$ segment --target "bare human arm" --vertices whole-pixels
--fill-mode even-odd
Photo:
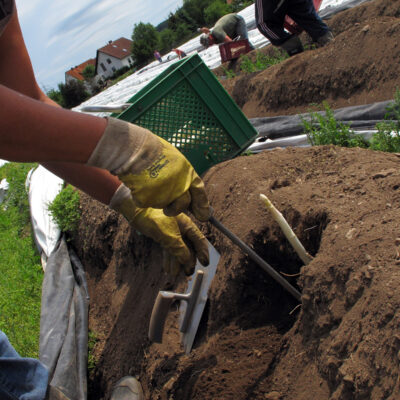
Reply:
[[[207,220],[209,216],[209,206],[204,184],[186,158],[171,144],[148,130],[128,122],[112,118],[106,119],[67,110],[57,107],[42,93],[35,80],[29,56],[26,49],[16,13],[15,12],[0,38],[0,157],[8,160],[25,162],[32,161],[45,163],[59,175],[77,186],[95,198],[108,204],[112,194],[110,188],[116,189],[122,181],[127,185],[137,206],[144,208],[153,207],[163,209],[167,215],[175,216],[188,209],[201,221]],[[101,181],[108,180],[105,185],[98,185],[98,190],[93,191],[93,175]],[[154,177],[148,173],[148,168],[157,168],[158,174]],[[106,170],[100,175],[95,169],[87,170],[87,165]],[[71,163],[79,164],[82,168],[72,168]],[[66,164],[52,165],[48,163],[68,163]],[[107,171],[119,177],[112,177]]]
[[[117,177],[104,170],[84,165],[105,129],[106,123],[104,119],[77,113],[71,116],[71,111],[63,110],[43,93],[36,81],[30,59],[23,38],[18,19],[16,11],[0,38],[0,51],[2,55],[0,63],[0,116],[0,157],[12,161],[39,161],[48,169],[103,203],[108,204],[112,196],[121,183]]]
[[[124,215],[134,228],[139,229],[162,245],[169,255],[163,259],[168,263],[182,264],[186,271],[192,271],[197,256],[204,265],[208,264],[208,245],[203,235],[188,217],[178,215],[191,205],[193,214],[201,220],[209,218],[209,206],[203,183],[186,159],[169,143],[162,143],[160,138],[144,129],[122,121],[108,123],[105,119],[63,109],[59,107],[41,91],[35,79],[30,59],[24,43],[16,12],[0,37],[0,158],[15,161],[38,161],[56,174],[103,203],[111,205],[117,192],[125,191],[123,199],[125,208],[111,207]],[[133,200],[132,189],[122,185],[120,180],[105,169],[112,159],[114,165],[109,170],[125,167],[124,173],[127,180],[136,180],[132,187],[149,203],[139,210]],[[139,162],[158,163],[161,155],[166,162],[159,168],[171,165],[171,172],[162,171],[164,175],[159,179],[150,179],[138,166]],[[159,208],[167,208],[179,217],[167,217],[162,211],[150,208],[156,201]],[[110,125],[123,124],[120,131],[110,130]],[[187,247],[182,238],[186,238],[193,245]],[[160,152],[155,153],[154,148],[161,148]],[[88,161],[93,167],[85,165]],[[125,158],[121,161],[122,151]]]

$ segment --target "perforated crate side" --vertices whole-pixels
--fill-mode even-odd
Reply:
[[[137,124],[150,130],[175,146],[187,157],[200,175],[211,166],[235,156],[251,143],[257,133],[252,126],[198,55],[186,60],[176,63],[157,77],[131,99],[132,106],[117,117]]]

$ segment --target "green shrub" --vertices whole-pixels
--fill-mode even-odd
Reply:
[[[356,134],[348,125],[336,121],[334,114],[327,103],[323,103],[325,110],[325,116],[318,113],[310,113],[310,121],[302,118],[303,127],[309,141],[312,146],[319,145],[327,145],[331,144],[344,147],[357,147],[368,148],[368,142],[361,136]]]
[[[79,193],[71,185],[67,185],[64,189],[63,188],[53,201],[53,202],[48,205],[48,209],[51,215],[58,226],[62,232],[72,232],[76,229],[81,216],[81,212],[79,204],[80,200]]]
[[[376,125],[378,132],[374,133],[371,139],[371,149],[380,151],[391,152],[400,152],[400,92],[397,88],[394,98],[394,102],[390,104],[387,108],[387,113],[385,116],[385,121],[380,123]]]

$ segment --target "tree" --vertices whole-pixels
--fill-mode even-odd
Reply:
[[[63,99],[60,91],[55,89],[50,89],[47,93],[46,92],[47,96],[62,107],[63,105]]]
[[[196,31],[197,26],[198,27],[196,22],[185,9],[185,8],[181,7],[183,8],[178,9],[175,14],[178,21],[178,26],[182,24],[182,23],[186,25],[190,31]]]
[[[132,36],[133,45],[132,46],[132,54],[134,57],[138,66],[142,66],[153,58],[153,54],[159,45],[159,34],[156,30],[153,25],[149,23],[145,24],[141,22],[140,24],[135,24],[134,29]]]
[[[183,23],[182,23],[178,25],[175,34],[175,42],[177,43],[181,43],[184,41],[185,41],[191,37],[191,33],[190,29],[187,24]]]
[[[160,51],[165,53],[171,50],[175,45],[175,32],[168,28],[161,31],[160,36]]]
[[[204,11],[204,17],[207,25],[211,26],[212,25],[221,17],[224,15],[228,14],[231,10],[230,6],[224,1],[220,0],[218,0],[209,5]]]
[[[95,66],[91,64],[88,64],[84,69],[82,73],[83,77],[87,80],[91,79],[92,78],[95,76]]]
[[[61,83],[57,84],[63,100],[62,105],[65,109],[66,108],[70,109],[80,104],[88,98],[89,98],[89,94],[87,93],[85,88],[82,82],[73,80],[65,84]]]
[[[216,0],[184,0],[182,8],[183,8],[190,17],[194,20],[197,27],[201,27],[207,24],[206,23],[204,16],[204,10]]]

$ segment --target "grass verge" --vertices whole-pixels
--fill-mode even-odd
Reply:
[[[10,163],[0,168],[0,180],[6,178],[9,183],[9,190],[4,203],[0,205],[0,315],[0,329],[4,331],[19,354],[25,357],[38,357],[39,343],[40,319],[41,290],[43,275],[40,258],[32,239],[32,233],[29,212],[28,198],[25,188],[25,182],[27,174],[34,164]]]

